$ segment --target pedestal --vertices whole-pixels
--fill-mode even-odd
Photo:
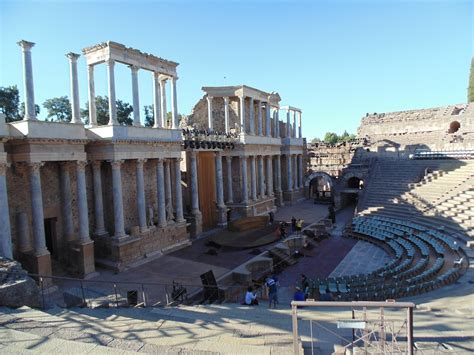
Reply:
[[[200,213],[198,214],[192,215],[188,217],[187,218],[187,219],[190,224],[190,237],[192,238],[196,238],[202,231],[202,214]]]
[[[95,268],[94,247],[94,243],[93,241],[82,243],[73,241],[71,244],[72,257],[71,259],[74,266],[76,272],[80,278],[89,278],[96,275]]]

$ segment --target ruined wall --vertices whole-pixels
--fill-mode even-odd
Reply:
[[[188,118],[189,125],[197,129],[201,129],[203,130],[208,128],[208,105],[206,96],[203,96],[196,104]],[[220,97],[215,97],[212,104],[213,114],[213,121],[214,129],[223,132],[225,129],[224,99]],[[229,98],[229,129],[238,129],[240,124],[239,113],[239,98]],[[247,109],[246,115],[249,114]],[[247,107],[248,106],[248,102],[246,101]]]

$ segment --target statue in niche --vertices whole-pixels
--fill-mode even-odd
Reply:
[[[173,220],[173,215],[174,213],[172,204],[171,200],[168,200],[166,205],[166,209],[167,219],[168,222]]]
[[[149,205],[148,208],[148,217],[147,226],[150,227],[154,226],[154,209],[152,205]]]

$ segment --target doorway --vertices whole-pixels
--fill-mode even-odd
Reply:
[[[57,218],[46,218],[48,219],[44,219],[44,229],[47,249],[48,249],[52,257],[56,259],[57,257],[57,237],[56,228]]]

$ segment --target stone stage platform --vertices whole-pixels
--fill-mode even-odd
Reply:
[[[272,224],[259,229],[239,232],[234,232],[227,230],[223,230],[216,235],[209,238],[209,240],[221,246],[232,248],[241,249],[255,248],[275,242],[281,239],[275,234],[280,222],[277,221]]]

